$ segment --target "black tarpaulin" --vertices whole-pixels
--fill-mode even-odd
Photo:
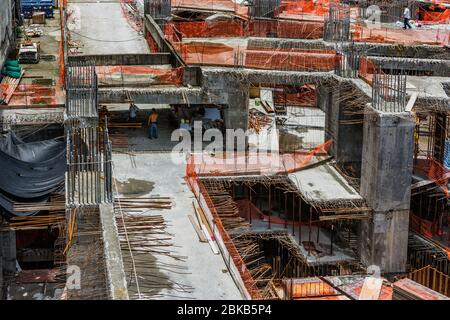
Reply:
[[[29,212],[23,212],[17,213],[13,211],[13,202],[21,202],[36,203],[45,201],[46,197],[61,186],[64,182],[66,165],[66,153],[64,141],[56,139],[36,142],[26,143],[19,139],[14,133],[11,132],[0,138],[0,205],[5,211],[14,215],[30,215],[35,213]]]

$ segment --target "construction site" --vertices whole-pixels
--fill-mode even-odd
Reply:
[[[450,1],[439,0],[1,0],[0,13],[0,300],[450,300]]]

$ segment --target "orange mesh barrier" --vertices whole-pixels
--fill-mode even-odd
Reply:
[[[247,50],[246,53],[246,59],[245,66],[254,68],[271,69],[276,69],[296,71],[307,71],[311,70],[318,71],[329,71],[334,70],[336,63],[336,55],[316,53],[304,53],[282,52],[278,51],[274,52],[263,51]]]
[[[449,176],[450,170],[446,169],[443,165],[432,159],[431,161],[430,159],[430,167],[428,173],[428,177],[436,182],[437,186],[438,184],[442,190],[447,198],[450,196],[448,188]]]
[[[151,53],[156,53],[160,52],[160,50],[156,42],[153,38],[149,32],[147,32],[146,35],[146,40],[147,42]]]
[[[383,73],[379,67],[371,60],[363,56],[360,60],[360,67],[359,74],[360,78],[361,78],[369,84],[372,85],[373,81],[373,78],[375,73],[379,74],[383,74]]]
[[[180,43],[183,38],[236,37],[249,36],[256,37],[264,37],[273,36],[281,38],[304,39],[320,39],[323,35],[323,22],[309,21],[266,20],[252,20],[247,23],[241,20],[225,21],[209,21],[187,22],[175,22],[168,24],[165,28],[165,35],[170,42],[176,41]],[[178,33],[178,37],[174,38],[174,33]]]
[[[313,14],[319,16],[323,16],[328,13],[329,9],[329,5],[330,1],[328,0],[298,0],[296,1],[290,0],[288,1],[282,1],[282,10],[290,14],[296,15],[305,14],[303,13]]]
[[[196,171],[195,172],[194,158],[192,157],[187,161],[186,174],[186,179],[192,191],[199,201],[202,196],[205,200],[206,204],[212,215],[215,226],[214,230],[217,230],[236,268],[237,269],[245,287],[252,299],[262,299],[262,295],[257,288],[256,283],[242,258],[234,244],[234,243],[223,225],[221,220],[207,191],[203,184],[198,178]]]
[[[314,157],[327,155],[329,149],[332,144],[332,140],[329,140],[324,143],[317,146],[310,150],[301,151],[281,154],[275,153],[270,153],[263,155],[256,152],[243,153],[235,152],[222,157],[218,155],[211,156],[206,154],[193,154],[190,158],[191,162],[189,170],[197,175],[204,176],[227,176],[247,174],[253,174],[257,172],[261,174],[268,174],[291,173],[303,168],[311,163]]]
[[[239,20],[234,20],[232,21],[213,21],[209,22],[205,21],[191,22],[176,22],[172,23],[173,27],[184,37],[192,38],[193,37],[198,37],[202,38],[207,37],[240,37],[244,35],[243,25],[243,21]]]
[[[423,17],[422,21],[426,22],[443,23],[448,23],[448,22],[450,18],[450,9],[447,9],[442,12],[436,12],[424,11],[423,13]]]
[[[298,92],[292,93],[283,92],[278,90],[274,91],[273,98],[275,105],[285,105],[302,107],[305,106],[317,106],[316,92],[314,86],[308,86],[310,85],[299,88]]]
[[[401,28],[371,28],[359,27],[358,32],[352,33],[355,36],[354,41],[359,41],[381,43],[415,44],[444,45],[449,45],[450,30],[444,28],[440,29],[422,29],[404,30]]]
[[[320,39],[323,35],[323,22],[307,21],[298,21],[276,20],[251,20],[245,31],[245,36],[262,37],[274,36],[281,38],[304,39]]]
[[[64,95],[62,91],[60,86],[52,87],[45,86],[41,85],[28,85],[20,84],[16,89],[10,100],[8,105],[11,107],[19,106],[22,107],[40,107],[38,106],[47,107],[52,107],[61,106],[64,102]]]
[[[171,85],[181,85],[183,81],[184,69],[183,67],[172,69],[165,69],[146,66],[97,66],[96,68],[98,79],[100,85],[104,82],[108,82],[108,80],[114,80],[125,81],[130,78],[133,81],[139,82],[139,80],[146,81],[148,82],[151,77],[152,84]]]

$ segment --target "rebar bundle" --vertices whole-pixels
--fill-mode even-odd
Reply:
[[[372,93],[372,104],[375,109],[385,112],[404,112],[406,107],[407,100],[406,99],[406,74],[402,72],[398,74],[393,74],[394,72],[388,74],[380,72],[375,72],[373,76]]]
[[[89,61],[70,61],[66,71],[66,108],[65,121],[72,127],[84,127],[95,126],[98,122],[98,112],[97,108],[98,102],[97,94],[98,90],[98,84],[96,71],[94,62]]]
[[[277,12],[280,6],[281,2],[281,0],[253,0],[251,5],[250,7],[249,14],[251,18],[274,18],[277,16]]]
[[[66,204],[71,207],[82,206],[94,206],[103,203],[110,203],[113,201],[112,184],[112,148],[107,129],[98,127],[96,128],[83,128],[71,129],[67,134],[67,150],[66,195]]]
[[[326,41],[350,41],[350,8],[348,5],[337,3],[330,3],[329,11],[324,20],[324,34],[323,39]]]

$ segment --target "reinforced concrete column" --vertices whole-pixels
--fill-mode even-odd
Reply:
[[[414,122],[412,116],[408,113],[387,113],[376,110],[368,105],[365,110],[363,140],[361,184],[360,192],[373,210],[373,218],[362,222],[360,232],[360,253],[362,261],[368,266],[373,265],[379,266],[382,273],[404,272],[406,268],[408,239],[410,200],[413,163],[413,148]]]

